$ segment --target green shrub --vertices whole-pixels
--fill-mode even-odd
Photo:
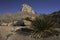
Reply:
[[[42,16],[36,17],[35,20],[32,21],[31,28],[32,29],[34,30],[32,34],[32,37],[39,38],[43,37],[47,37],[53,34],[54,33],[58,32],[57,31],[53,29],[57,26],[56,23],[53,21],[52,21],[51,17],[48,15],[44,15]]]

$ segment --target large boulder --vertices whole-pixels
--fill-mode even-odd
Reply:
[[[24,20],[24,24],[27,26],[30,26],[31,25],[31,21]]]
[[[11,32],[13,31],[13,27],[9,26],[0,26],[0,40],[7,40],[7,36],[14,33]]]
[[[32,7],[26,4],[23,4],[22,7],[22,12],[26,12],[30,14],[35,14],[34,10],[32,10]]]
[[[8,23],[1,23],[1,26],[8,26]]]
[[[17,33],[13,35],[8,38],[8,40],[33,40],[30,35],[32,31],[31,29],[26,28],[23,28],[19,29],[15,31]]]
[[[29,36],[28,36],[21,34],[15,34],[13,35],[6,40],[35,40],[33,39]]]
[[[13,26],[25,26],[23,20],[17,20],[19,21],[14,21],[13,24]]]

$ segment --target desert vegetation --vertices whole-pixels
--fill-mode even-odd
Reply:
[[[35,18],[36,19],[32,21],[31,27],[33,31],[32,36],[33,37],[37,40],[39,38],[43,38],[48,37],[54,35],[58,35],[60,33],[58,31],[54,30],[57,26],[57,24],[53,21],[51,16],[47,15],[42,15],[44,16],[39,16]]]

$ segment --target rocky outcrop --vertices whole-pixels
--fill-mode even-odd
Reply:
[[[15,31],[22,28],[22,27],[18,27],[10,26],[0,26],[0,40],[5,40],[10,39],[8,38],[15,34]],[[25,27],[23,27],[23,28],[24,28]]]
[[[35,40],[33,39],[29,36],[23,35],[24,34],[20,35],[22,34],[18,35],[20,34],[15,34],[13,35],[6,40]]]
[[[31,22],[26,20],[24,20],[24,24],[27,26],[30,26],[31,24]]]
[[[13,26],[25,26],[23,20],[18,20],[13,22]]]
[[[34,10],[32,10],[32,7],[26,4],[23,4],[22,6],[22,10],[20,11],[25,12],[26,12],[30,14],[35,14]]]
[[[8,26],[8,23],[1,23],[1,26]]]

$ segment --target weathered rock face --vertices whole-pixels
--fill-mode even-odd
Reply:
[[[23,4],[22,7],[22,12],[26,12],[31,14],[35,14],[34,10],[32,10],[32,8],[28,5],[27,4]]]
[[[14,21],[13,26],[25,26],[23,20],[18,20],[20,21]]]
[[[8,26],[8,23],[2,23],[1,26]]]
[[[24,20],[24,24],[27,26],[31,25],[31,22],[30,21]]]

